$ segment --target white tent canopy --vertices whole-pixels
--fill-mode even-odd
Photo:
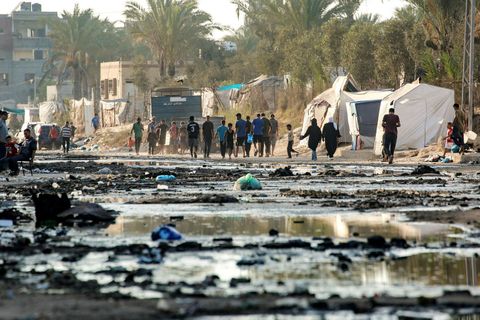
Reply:
[[[312,119],[316,118],[321,128],[332,117],[337,124],[341,135],[340,142],[351,142],[351,132],[348,120],[347,104],[352,102],[369,101],[379,101],[390,94],[392,91],[357,91],[358,87],[352,77],[349,75],[338,77],[335,81],[331,88],[325,91],[315,98],[312,101],[306,108],[304,112],[304,119],[303,123],[302,134],[305,133]]]
[[[346,115],[348,122],[350,136],[354,139],[359,136],[362,142],[364,148],[373,148],[376,136],[378,117],[382,100],[393,92],[385,90],[386,91],[368,91],[356,93],[350,93],[346,92],[343,94],[347,97],[346,108]]]
[[[447,123],[454,120],[454,111],[452,107],[454,103],[454,90],[419,83],[412,83],[404,86],[388,96],[382,101],[379,114],[375,144],[375,154],[380,156],[382,149],[383,130],[382,125],[383,116],[388,113],[390,108],[395,108],[395,113],[400,117],[401,125],[398,131],[397,149],[416,149],[423,148],[429,144],[436,142],[441,136],[446,134]]]

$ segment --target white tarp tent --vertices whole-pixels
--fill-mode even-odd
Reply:
[[[377,127],[377,131],[374,150],[376,155],[381,155],[382,147],[383,130],[382,125],[383,116],[388,113],[390,108],[395,108],[395,112],[400,118],[401,126],[398,130],[397,149],[416,149],[423,148],[432,143],[437,142],[440,137],[446,135],[446,131],[447,123],[453,121],[455,115],[453,110],[454,98],[454,90],[418,83],[413,83],[403,86],[385,98],[381,103]]]
[[[345,127],[348,129],[348,125],[339,121],[340,115],[336,112],[340,106],[343,92],[346,90],[349,84],[354,89],[350,91],[358,91],[353,79],[349,76],[339,76],[334,82],[331,88],[328,89],[313,99],[304,111],[304,118],[302,130],[302,134],[304,134],[310,125],[311,119],[316,118],[319,125],[322,127],[325,122],[327,122],[330,117],[333,117],[338,124],[343,140],[345,137]],[[348,130],[347,131],[348,136]]]
[[[47,123],[54,123],[61,124],[65,120],[66,110],[65,105],[61,104],[54,101],[47,101],[39,104],[39,114],[40,122]]]
[[[355,81],[350,75],[338,77],[331,87],[312,100],[312,101],[306,108],[304,112],[304,119],[303,123],[302,134],[306,132],[312,118],[316,118],[318,123],[321,128],[332,117],[337,124],[341,137],[338,142],[351,142],[351,132],[348,120],[347,103],[365,101],[381,100],[392,92],[390,91],[365,91],[359,92]]]
[[[71,120],[77,129],[77,133],[84,134],[87,136],[93,135],[94,131],[93,125],[92,125],[91,121],[94,116],[94,106],[93,101],[90,101],[84,98],[78,101],[76,100],[71,100],[70,103]]]
[[[375,140],[379,113],[382,100],[393,92],[385,90],[386,91],[369,91],[354,93],[344,92],[345,98],[347,100],[351,100],[346,102],[347,119],[348,121],[349,131],[352,141],[358,142],[358,136],[363,144],[363,148],[373,148]]]

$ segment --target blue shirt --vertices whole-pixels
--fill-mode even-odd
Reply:
[[[92,123],[94,127],[97,127],[99,124],[99,118],[100,117],[96,116],[92,119]]]
[[[235,127],[236,125],[237,136],[238,138],[242,138],[246,136],[246,121],[242,119],[241,119],[237,121]]]
[[[222,142],[224,141],[226,131],[228,131],[228,128],[226,126],[222,125],[223,126],[218,127],[216,131],[218,138],[219,136],[219,141]]]
[[[254,127],[254,135],[263,135],[264,122],[263,119],[255,118],[252,123]]]

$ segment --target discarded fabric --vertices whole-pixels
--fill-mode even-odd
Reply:
[[[261,183],[255,178],[250,174],[248,174],[245,176],[240,178],[236,181],[234,186],[234,190],[238,191],[253,190],[261,190],[262,188]]]
[[[154,241],[160,240],[177,241],[182,239],[182,237],[181,233],[176,230],[175,228],[170,226],[164,225],[154,230],[151,235],[151,239]]]

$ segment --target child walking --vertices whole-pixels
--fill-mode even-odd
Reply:
[[[299,152],[298,152],[293,149],[294,139],[294,135],[293,133],[291,124],[287,124],[288,139],[287,152],[288,158],[291,159],[292,157],[292,152],[296,153],[298,157]]]
[[[229,159],[231,159],[234,149],[234,140],[235,132],[233,129],[233,124],[231,123],[228,124],[228,129],[225,133],[225,137],[226,147],[229,157]]]

